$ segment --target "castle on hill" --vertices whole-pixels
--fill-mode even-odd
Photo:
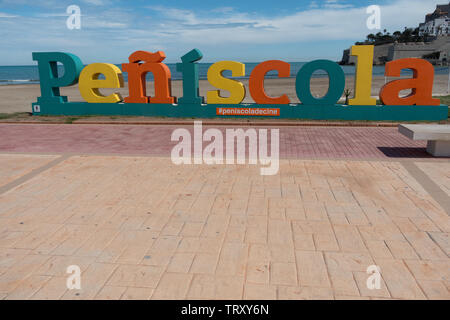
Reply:
[[[374,54],[374,65],[382,65],[390,61],[405,58],[420,58],[425,59],[436,65],[449,65],[450,43],[450,1],[449,4],[441,5],[437,5],[433,13],[426,14],[425,18],[425,22],[421,23],[417,29],[405,29],[417,34],[416,38],[420,38],[422,41],[410,42],[400,42],[391,36],[391,41],[386,41],[383,43],[372,43],[375,45]],[[350,49],[345,49],[343,55],[341,64],[347,65],[355,63],[357,58],[350,56]],[[366,40],[365,44],[371,44]]]
[[[425,22],[419,25],[419,35],[424,36],[424,35],[435,36],[449,35],[450,28],[450,20],[449,16],[450,8],[450,3],[446,5],[437,5],[436,9],[433,13],[427,14],[425,18]]]

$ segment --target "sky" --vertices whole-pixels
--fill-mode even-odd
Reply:
[[[225,1],[201,0],[136,0],[130,1],[106,0],[0,0],[0,65],[33,65],[32,52],[47,51],[69,52],[78,56],[85,64],[97,62],[119,63],[126,62],[129,55],[136,50],[154,51],[163,50],[167,56],[165,63],[179,62],[182,55],[194,48],[200,49],[204,56],[201,62],[213,62],[223,60],[231,60],[245,62],[257,62],[272,59],[278,59],[291,62],[320,59],[341,60],[342,51],[358,41],[365,39],[366,35],[380,30],[369,30],[365,24],[369,16],[365,9],[370,5],[379,5],[381,9],[381,30],[385,29],[391,32],[409,27],[417,27],[424,19],[425,14],[434,11],[436,4],[444,4],[447,0],[380,0],[376,1],[358,0],[238,0]],[[71,30],[65,25],[69,15],[66,11],[69,5],[78,5],[81,11],[81,28]]]

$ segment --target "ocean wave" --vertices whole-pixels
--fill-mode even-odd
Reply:
[[[27,83],[32,84],[39,83],[39,80],[33,79],[0,79],[0,85],[11,84],[25,84]]]

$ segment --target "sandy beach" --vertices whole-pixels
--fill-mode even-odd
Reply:
[[[31,84],[29,85],[12,85],[0,86],[0,113],[31,112],[31,103],[36,101],[36,99],[40,94],[40,88],[39,84]],[[291,103],[299,103],[295,90],[295,78],[290,78],[286,79],[269,79],[265,80],[265,89],[268,95],[279,96],[285,93],[289,96]],[[447,95],[448,75],[435,75],[433,95]],[[327,92],[328,86],[328,78],[314,78],[311,83],[312,90],[314,95],[319,96],[323,95]],[[68,96],[69,101],[84,101],[81,96],[78,89],[78,85],[70,87],[62,88],[60,94]],[[381,88],[385,82],[385,77],[374,77],[372,87],[372,96],[377,97]],[[172,94],[176,97],[182,97],[182,80],[172,81]],[[206,98],[207,91],[216,89],[206,80],[200,80],[200,94]],[[116,89],[102,89],[102,94],[107,94],[117,91],[121,93],[124,97],[128,95],[128,87],[126,82],[124,88]],[[253,99],[248,91],[248,80],[239,80],[245,84],[247,91],[244,103],[252,103]],[[354,85],[354,77],[346,77],[346,87],[353,91]],[[154,90],[152,82],[147,82],[147,95],[153,95]]]

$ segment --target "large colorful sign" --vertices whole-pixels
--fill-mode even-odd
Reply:
[[[41,95],[33,105],[33,113],[43,115],[123,115],[213,118],[222,117],[246,117],[361,120],[429,120],[433,121],[447,119],[448,107],[440,104],[440,100],[432,98],[434,67],[425,60],[412,58],[396,60],[386,64],[385,75],[391,77],[399,77],[403,69],[413,69],[413,77],[408,79],[400,79],[389,82],[381,90],[379,95],[383,105],[376,105],[376,99],[371,98],[373,46],[353,46],[350,54],[357,57],[354,98],[349,100],[349,105],[338,104],[345,88],[345,76],[341,67],[334,62],[327,60],[318,60],[307,63],[301,68],[296,76],[295,87],[300,104],[293,104],[286,94],[277,97],[269,96],[264,89],[264,78],[269,71],[277,71],[279,78],[290,76],[290,63],[278,60],[263,61],[253,69],[248,82],[248,90],[255,103],[251,104],[241,104],[246,95],[246,89],[243,83],[223,75],[224,70],[230,70],[233,77],[245,77],[245,64],[233,61],[222,61],[212,64],[207,73],[207,79],[217,90],[208,91],[205,105],[205,99],[199,95],[199,66],[197,62],[202,58],[202,53],[196,48],[181,57],[181,63],[176,64],[177,71],[182,73],[182,82],[183,96],[178,99],[171,94],[171,72],[163,61],[166,57],[163,51],[154,52],[136,51],[129,56],[129,62],[122,64],[122,71],[117,66],[107,63],[95,63],[84,66],[79,58],[73,54],[57,52],[43,52],[33,53],[33,60],[38,61],[41,91]],[[323,97],[317,98],[312,95],[310,85],[313,74],[318,70],[324,70],[329,76],[329,90]],[[81,96],[86,102],[69,102],[66,96],[60,96],[60,88],[73,85],[78,83]],[[128,74],[128,96],[124,98],[118,93],[103,95],[99,90],[103,88],[124,88],[123,71]],[[155,92],[154,96],[146,96],[146,74],[153,73]],[[411,94],[405,97],[400,97],[400,91],[411,89]],[[64,75],[58,75],[58,62],[64,66]],[[223,95],[223,91],[229,91],[228,96]]]

